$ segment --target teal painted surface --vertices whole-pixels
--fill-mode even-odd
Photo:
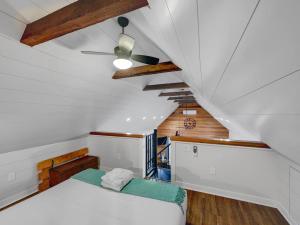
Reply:
[[[101,184],[101,177],[105,175],[105,171],[94,169],[89,169],[85,170],[72,176],[72,178],[88,183],[93,185],[100,186]]]
[[[184,200],[185,196],[185,190],[180,187],[172,184],[159,182],[152,180],[147,180],[139,178],[133,178],[121,191],[122,193],[127,194],[148,198],[164,201],[175,203],[181,206]],[[93,169],[87,169],[71,177],[73,178],[90,184],[95,185],[101,187],[101,176],[105,175],[105,171]]]

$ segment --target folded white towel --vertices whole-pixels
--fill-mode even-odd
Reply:
[[[133,179],[133,172],[129,170],[118,168],[116,168],[111,171],[107,173],[101,178],[102,180],[102,186],[108,188],[118,191],[119,191],[129,182]]]
[[[122,190],[124,186],[123,185],[119,186],[115,186],[111,184],[109,184],[104,181],[102,181],[101,186],[105,188],[111,189],[117,191],[121,191]]]

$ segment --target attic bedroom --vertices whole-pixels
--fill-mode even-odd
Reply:
[[[300,86],[300,1],[291,0],[79,0],[1,0],[0,5],[0,225],[154,225],[300,225],[300,106],[298,101]]]

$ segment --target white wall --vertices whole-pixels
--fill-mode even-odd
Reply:
[[[88,145],[91,155],[95,155],[100,157],[100,168],[105,170],[109,170],[116,167],[128,169],[134,171],[137,176],[143,176],[144,159],[145,157],[144,153],[145,145],[144,147],[145,142],[145,138],[136,138],[116,137],[92,135],[88,137]]]
[[[300,224],[300,171],[295,169],[296,168],[292,168],[290,171],[290,200],[291,200],[290,204],[290,208],[291,218],[296,222],[299,224]]]
[[[144,156],[144,144],[145,140],[142,138],[126,138],[102,136],[90,136],[77,139],[31,148],[0,154],[0,208],[5,206],[34,192],[37,191],[38,182],[36,166],[38,162],[48,158],[64,154],[85,147],[89,147],[89,154],[99,156],[101,159],[101,168],[107,170],[116,167],[120,167],[133,170],[137,176],[143,176]],[[11,181],[8,180],[11,173],[15,173],[15,179]]]
[[[0,154],[0,208],[32,193],[37,191],[38,182],[37,177],[37,171],[36,166],[38,162],[48,158],[63,154],[80,149],[81,148],[86,147],[86,138],[80,138],[73,140],[47,145],[26,149],[7,153]],[[15,179],[11,181],[7,181],[10,173],[15,173]]]
[[[66,5],[67,1],[47,1],[39,0],[34,3],[30,0],[14,1],[2,1],[0,3],[0,140],[0,153],[2,153],[49,144],[78,137],[94,130],[102,130],[120,132],[142,133],[157,126],[176,108],[177,104],[157,97],[159,91],[149,92],[142,92],[143,87],[150,82],[164,82],[159,79],[166,79],[170,82],[177,80],[180,74],[171,73],[113,81],[112,76],[116,69],[112,65],[113,57],[101,57],[84,55],[79,51],[89,49],[107,51],[113,50],[120,32],[120,27],[114,19],[104,22],[39,45],[32,48],[23,44],[19,41],[27,24],[56,10]],[[131,24],[126,29],[129,34],[135,37],[138,44],[135,48],[135,52],[139,54],[154,55],[164,61],[170,60],[162,52]],[[132,122],[125,122],[130,117]],[[156,120],[152,120],[155,115]],[[142,117],[147,117],[144,121]]]
[[[196,190],[243,200],[275,207],[277,207],[286,218],[291,222],[290,215],[290,172],[291,168],[300,168],[300,167],[272,150],[250,148],[231,146],[191,143],[172,142],[172,148],[173,152],[172,157],[172,177],[173,181],[185,187]],[[198,156],[193,155],[193,146],[198,146]],[[214,167],[216,174],[211,173]]]

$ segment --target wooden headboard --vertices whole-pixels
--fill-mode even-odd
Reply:
[[[40,192],[45,190],[49,188],[50,186],[50,179],[49,181],[50,176],[49,172],[51,168],[74,160],[77,159],[81,158],[87,155],[88,153],[88,148],[82,148],[82,149],[72,152],[42,161],[37,164],[37,165],[39,184],[38,188]]]

